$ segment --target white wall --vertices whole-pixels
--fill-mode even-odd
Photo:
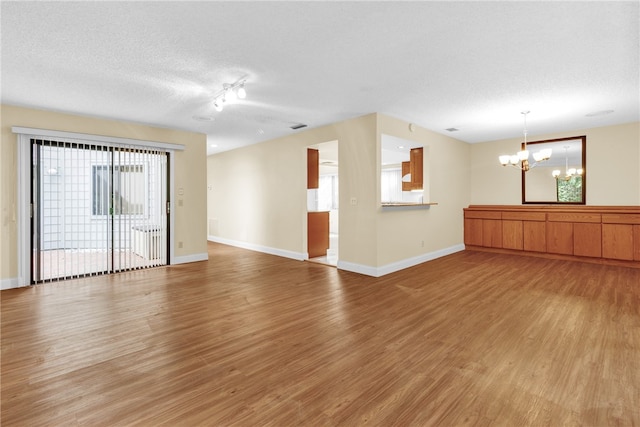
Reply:
[[[396,263],[411,262],[434,253],[455,247],[459,249],[463,239],[462,226],[462,210],[469,202],[468,144],[418,127],[411,133],[407,122],[377,114],[370,115],[299,133],[290,136],[208,157],[208,200],[209,236],[216,240],[249,245],[261,250],[298,254],[306,254],[306,147],[326,141],[338,140],[339,154],[340,206],[339,214],[340,232],[339,247],[340,267],[375,275],[393,268]],[[427,146],[432,157],[429,185],[432,199],[440,204],[431,208],[399,208],[392,211],[383,210],[380,205],[380,133],[413,140]]]
[[[378,125],[379,134],[390,135],[414,142],[424,147],[424,186],[425,200],[438,204],[429,208],[393,208],[377,209],[378,225],[378,251],[377,266],[381,267],[457,247],[463,243],[463,222],[462,209],[468,205],[470,174],[467,166],[469,162],[469,144],[454,139],[417,126],[411,132],[408,122],[380,114]],[[380,157],[381,150],[377,150]]]
[[[376,115],[373,114],[331,125],[299,132],[290,136],[222,153],[208,157],[208,206],[209,236],[220,240],[253,246],[261,250],[274,252],[302,259],[307,251],[306,224],[307,208],[306,167],[306,151],[308,147],[329,141],[338,141],[339,175],[339,212],[340,232],[339,249],[341,258],[356,264],[371,265],[375,263],[376,253],[375,226],[376,188],[376,140],[375,131]],[[358,201],[354,206],[350,202],[352,196]]]
[[[530,140],[534,141],[586,135],[586,204],[596,206],[620,205],[625,206],[640,205],[640,122],[626,124],[577,130],[558,133],[532,136]],[[470,204],[478,205],[489,204],[521,205],[521,182],[520,171],[513,168],[499,166],[498,158],[500,154],[518,151],[522,138],[507,139],[471,145],[471,193]]]

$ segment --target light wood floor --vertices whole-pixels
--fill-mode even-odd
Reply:
[[[541,425],[640,426],[640,269],[635,269],[480,252],[462,252],[377,279],[307,262],[296,261],[211,243],[210,261],[48,284],[2,292],[1,426],[112,426],[116,425],[223,426],[334,426],[371,425],[380,426]]]

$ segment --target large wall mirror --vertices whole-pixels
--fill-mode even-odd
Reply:
[[[426,149],[419,143],[393,136],[381,134],[381,175],[380,179],[381,189],[381,202],[382,206],[420,205],[425,203],[425,188],[424,181],[426,166]]]
[[[537,141],[527,143],[527,148],[531,154],[543,149],[552,149],[552,154],[550,159],[537,164],[528,171],[522,173],[522,204],[586,204],[586,136],[578,136],[576,137]]]

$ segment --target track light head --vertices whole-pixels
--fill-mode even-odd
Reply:
[[[216,93],[213,97],[213,101],[215,110],[219,112],[223,110],[223,105],[234,102],[238,99],[242,99],[246,98],[246,91],[244,87],[246,80],[241,80],[231,84],[227,83],[223,84],[223,89]]]
[[[224,87],[224,98],[225,102],[229,103],[234,101],[237,99],[237,95],[234,89],[234,86],[225,84]]]
[[[246,91],[244,87],[244,80],[239,87],[237,89],[237,94],[238,98],[243,99],[247,98],[246,97]]]

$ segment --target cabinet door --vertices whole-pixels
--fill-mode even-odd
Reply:
[[[502,220],[502,244],[503,248],[508,249],[523,250],[523,221],[515,220]]]
[[[319,188],[319,150],[308,148],[307,151],[307,189],[315,189]]]
[[[591,257],[596,257],[600,258],[602,255],[602,228],[601,224],[587,223],[573,223],[574,241],[573,255]]]
[[[409,174],[411,173],[411,169],[410,162],[402,162],[401,165],[401,171],[403,179],[402,184],[402,191],[411,191],[413,188],[413,183],[410,181],[404,181],[404,177]]]
[[[602,256],[605,258],[623,260],[634,260],[634,226],[629,224],[603,224],[602,227]]]
[[[546,223],[541,221],[523,221],[523,247],[525,251],[540,252],[547,252],[546,235]]]
[[[551,253],[572,255],[574,246],[573,237],[573,223],[569,222],[547,222],[547,252]]]
[[[419,190],[423,189],[423,148],[414,148],[410,150],[410,158],[411,180],[413,190]]]
[[[320,256],[325,256],[329,247],[329,212],[308,212],[308,249],[309,257],[312,258]]]
[[[483,228],[482,219],[474,218],[465,218],[464,223],[464,237],[465,245],[476,246],[483,246],[483,239],[482,234]]]
[[[483,242],[482,246],[487,247],[502,248],[502,227],[501,220],[483,219],[483,233],[482,231],[483,238]]]
[[[634,260],[639,261],[640,261],[640,225],[635,225],[633,226],[634,230]]]

